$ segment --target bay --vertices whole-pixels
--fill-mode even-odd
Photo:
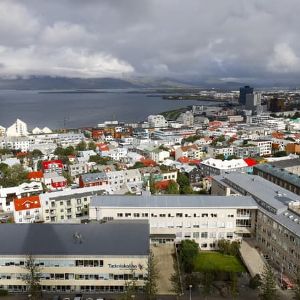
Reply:
[[[149,97],[145,94],[141,93],[130,93],[126,90],[104,90],[101,92],[60,93],[31,90],[0,90],[0,125],[5,127],[9,126],[18,118],[27,123],[29,128],[33,128],[37,126],[41,128],[45,126],[54,129],[66,127],[67,128],[75,128],[93,126],[108,120],[117,120],[127,122],[136,122],[146,120],[147,116],[151,114],[157,114],[162,112],[195,104],[199,105],[203,104],[208,105],[212,103],[192,100],[164,100],[159,96],[153,96]]]

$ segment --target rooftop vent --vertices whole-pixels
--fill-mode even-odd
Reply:
[[[77,243],[82,244],[83,240],[82,238],[82,234],[81,234],[77,232],[76,231],[73,235],[74,244],[75,243]]]

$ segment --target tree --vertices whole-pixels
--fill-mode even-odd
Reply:
[[[2,166],[3,170],[1,170],[2,174],[1,178],[0,179],[0,186],[7,187],[11,187],[16,186],[28,181],[28,172],[20,165],[15,165],[8,167]]]
[[[166,194],[179,194],[179,191],[178,186],[176,182],[172,180],[171,179],[166,190]]]
[[[230,291],[233,299],[237,299],[236,298],[238,294],[237,278],[237,274],[235,272],[231,272],[233,273],[230,273],[230,283],[231,283],[230,287]]]
[[[107,165],[107,164],[110,160],[110,158],[108,157],[101,157],[98,155],[91,155],[89,158],[89,162],[95,162],[96,164],[103,165]]]
[[[96,142],[90,141],[88,144],[88,149],[90,150],[94,150],[95,151],[97,147],[95,143]]]
[[[25,268],[27,272],[23,277],[23,281],[29,286],[29,292],[31,295],[31,299],[36,300],[41,299],[41,294],[40,296],[41,290],[40,284],[41,278],[41,270],[39,266],[37,265],[35,260],[33,256],[29,254],[25,263]]]
[[[252,289],[257,289],[261,284],[261,278],[259,274],[254,275],[256,276],[250,278],[249,283],[249,287]]]
[[[81,141],[78,145],[77,143],[76,150],[79,151],[85,151],[87,146],[85,141]]]
[[[147,300],[151,300],[156,298],[157,292],[157,283],[159,275],[158,272],[157,266],[157,262],[155,259],[153,252],[151,251],[149,255],[148,263],[147,268],[147,278],[145,284],[145,295]]]
[[[129,274],[130,280],[126,281],[125,284],[125,290],[121,298],[121,300],[131,300],[133,299],[136,292],[137,287],[136,286],[136,279],[134,275],[134,269],[131,269],[131,273]]]
[[[184,271],[187,273],[191,273],[193,270],[194,266],[194,262],[199,253],[199,248],[198,244],[194,241],[190,240],[185,240],[181,243],[179,255],[180,261]]]
[[[62,175],[63,177],[67,179],[67,184],[69,185],[73,184],[73,180],[70,174],[67,172],[63,170]]]
[[[203,272],[201,277],[200,281],[203,287],[203,294],[205,298],[210,295],[212,291],[212,287],[214,276],[212,272]]]
[[[293,298],[295,300],[300,300],[300,271],[298,271],[296,275],[296,277],[294,281],[295,285],[294,286],[293,295],[294,293]]]
[[[263,272],[261,276],[261,283],[260,292],[259,296],[261,300],[273,300],[278,299],[278,295],[277,293],[275,277],[272,268],[269,266],[271,265],[266,265]]]
[[[176,262],[176,259],[174,259],[174,268],[175,272],[171,275],[170,280],[171,284],[171,288],[170,292],[174,293],[175,294],[177,299],[181,296],[183,292],[182,289],[182,284],[179,267],[178,266]]]
[[[35,149],[31,152],[31,156],[34,158],[38,158],[43,156],[43,154],[39,149]]]

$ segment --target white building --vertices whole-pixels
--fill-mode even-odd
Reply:
[[[147,274],[147,267],[149,251],[149,225],[145,223],[125,223],[93,224],[39,224],[0,224],[0,239],[6,243],[1,243],[0,252],[0,287],[11,292],[28,292],[28,287],[24,281],[24,276],[27,272],[25,267],[29,252],[40,269],[41,278],[40,283],[42,292],[65,293],[102,293],[123,292],[133,273],[138,291],[143,288]]]
[[[163,115],[149,115],[148,118],[149,127],[166,127],[168,126],[168,122]]]
[[[193,112],[189,111],[187,111],[185,112],[180,114],[178,118],[177,117],[177,122],[178,122],[186,126],[193,126],[194,124],[194,117]]]
[[[234,172],[243,172],[247,173],[252,170],[251,166],[248,166],[247,162],[243,159],[222,160],[220,159],[209,158],[209,159],[204,160],[200,163],[199,167],[203,176],[212,176],[229,173]]]
[[[251,144],[256,145],[259,149],[259,155],[262,156],[270,156],[272,153],[272,141],[270,140],[254,140],[256,141],[251,141]]]
[[[94,187],[87,187],[75,189],[41,194],[40,199],[42,210],[42,218],[44,222],[79,222],[75,220],[87,218],[88,211],[88,207],[90,203],[91,197],[97,195],[101,195],[108,192],[106,188],[96,186]]]
[[[31,197],[26,197],[18,199],[14,199],[14,222],[17,223],[28,223],[41,222],[42,220],[42,210],[40,202],[39,196],[29,196]]]
[[[89,216],[91,220],[105,221],[118,220],[148,220],[150,225],[151,242],[179,242],[184,239],[194,239],[199,245],[201,249],[210,250],[216,249],[218,240],[223,239],[238,240],[245,236],[251,236],[253,232],[257,205],[251,197],[234,197],[200,196],[103,196],[92,198],[89,208]]]
[[[157,163],[161,163],[162,162],[166,159],[170,157],[170,152],[162,149],[156,148],[152,150],[149,153],[150,158]]]
[[[23,152],[27,152],[30,148],[31,144],[35,143],[34,142],[34,139],[29,137],[22,136],[16,137],[17,136],[13,136],[9,137],[5,137],[0,140],[0,148],[4,148],[14,150],[19,150]]]
[[[9,127],[8,127],[6,131],[6,135],[9,137],[14,136],[26,136],[28,135],[27,124],[19,119],[17,119],[15,123],[14,123]]]
[[[2,126],[0,126],[0,136],[4,136],[6,132],[6,128]]]
[[[13,187],[1,188],[0,189],[0,210],[7,211],[14,211],[14,209],[13,200],[17,198],[30,197],[28,196],[38,195],[43,192],[42,184],[39,182],[33,182],[35,181],[28,183],[24,183],[18,186]]]

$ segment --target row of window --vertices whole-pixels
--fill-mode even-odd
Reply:
[[[200,213],[188,214],[178,213],[174,214],[168,213],[169,214],[162,213],[164,214],[158,214],[150,213],[152,214],[146,213],[117,213],[117,217],[132,217],[130,216],[137,217],[150,217],[148,216],[155,217],[161,217],[163,218],[168,217],[172,218],[175,217],[180,218],[184,217],[189,218],[193,218],[191,217],[197,218],[201,217],[202,218],[218,218],[218,214],[214,213],[206,213],[198,214]],[[224,216],[230,218],[234,218],[235,217],[234,214],[228,214]]]

